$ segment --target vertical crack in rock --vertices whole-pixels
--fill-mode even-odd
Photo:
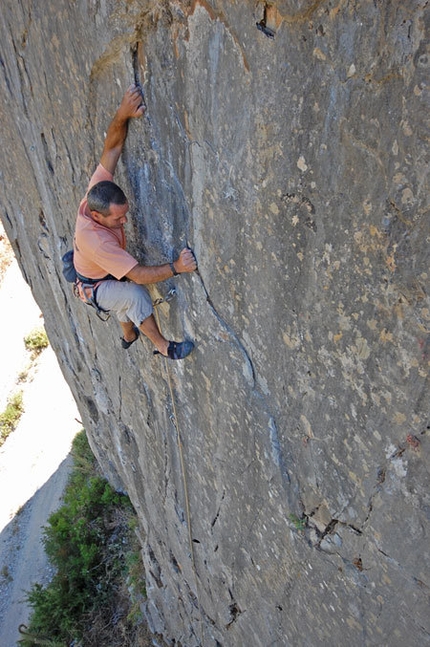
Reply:
[[[211,528],[212,530],[218,520],[220,514],[222,503],[224,500],[226,492],[224,488],[223,493],[221,499],[221,501],[218,507],[216,514],[211,523]]]
[[[27,94],[27,89],[31,97],[33,94],[33,90],[30,76],[27,67],[25,59],[20,53],[13,39],[12,42],[15,54],[16,68],[18,73],[20,86],[21,107],[27,119],[30,119],[29,113]]]
[[[233,599],[233,601],[229,606],[230,621],[226,624],[226,629],[230,629],[234,622],[236,622],[240,615],[243,613],[239,606],[237,602]],[[233,597],[231,593],[230,591],[230,595]]]
[[[142,67],[141,56],[142,43],[140,41],[136,41],[131,47],[132,66],[133,72],[134,81],[135,85],[139,87],[141,91],[142,95],[143,104],[146,108],[145,94],[144,93],[143,84],[141,80],[140,68]]]
[[[73,160],[69,147],[68,143],[65,138],[61,135],[62,145],[63,146],[72,176],[72,184],[75,184],[77,181],[77,177],[78,173]],[[53,133],[53,138],[55,142],[55,140],[54,131]]]
[[[9,78],[5,64],[2,58],[0,56],[0,65],[3,71],[4,79],[8,90],[10,95],[13,95],[13,91],[10,79]]]
[[[289,470],[286,464],[286,452],[282,450],[274,416],[270,412],[271,408],[266,397],[257,386],[256,375],[252,361],[246,349],[236,334],[218,312],[207,290],[202,277],[199,271],[196,272],[198,276],[207,301],[214,315],[220,324],[230,335],[245,358],[252,378],[251,388],[261,400],[265,411],[269,417],[269,423],[268,427],[272,459],[279,471],[283,485],[291,486],[291,475],[293,468],[292,460]],[[286,490],[288,495],[289,505],[293,509],[296,505],[300,487],[298,480],[295,478],[295,486],[291,492],[288,486]]]
[[[257,27],[263,34],[273,40],[279,26],[282,21],[282,19],[276,7],[270,4],[265,2],[263,8],[263,15],[262,19],[258,22],[256,24]]]
[[[272,451],[272,457],[273,461],[280,471],[282,480],[290,484],[291,480],[288,471],[286,467],[284,458],[279,439],[278,432],[275,422],[274,418],[272,416],[269,420],[269,425],[270,439]]]
[[[203,280],[199,271],[196,272],[199,278],[204,292],[206,297],[206,300],[210,307],[214,315],[223,328],[228,332],[229,336],[233,338],[239,349],[242,353],[248,365],[250,374],[252,378],[253,388],[255,388],[256,384],[256,379],[254,367],[251,359],[247,351],[240,340],[235,332],[231,328],[218,312],[214,305],[206,288]]]
[[[41,136],[41,137],[46,164],[51,175],[54,175],[54,170],[49,151],[48,145],[46,139],[45,135],[42,131]]]
[[[160,589],[164,588],[164,586],[161,577],[161,568],[159,563],[151,546],[147,543],[147,555],[150,562],[148,570],[157,586]]]
[[[175,573],[180,574],[182,571],[182,569],[179,563],[171,550],[170,551],[170,562],[172,566]]]

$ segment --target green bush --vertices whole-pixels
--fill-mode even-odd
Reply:
[[[28,350],[37,355],[50,344],[44,327],[43,327],[38,327],[32,330],[24,339],[25,346]]]
[[[5,410],[0,415],[0,446],[11,432],[15,429],[24,410],[23,401],[23,392],[19,391],[9,398]]]
[[[300,518],[296,515],[294,514],[290,514],[288,515],[290,520],[293,524],[297,531],[303,531],[305,530],[307,521],[305,516],[304,516]]]
[[[125,553],[136,548],[132,546],[130,519],[135,516],[128,498],[115,492],[106,481],[96,473],[96,464],[83,431],[76,436],[72,449],[75,463],[63,500],[63,505],[51,515],[44,531],[44,546],[51,563],[55,568],[55,576],[46,588],[37,583],[28,594],[28,600],[33,610],[28,631],[31,635],[48,636],[50,640],[63,641],[66,646],[74,640],[82,641],[85,635],[88,643],[88,627],[94,624],[92,614],[100,616],[100,609],[105,609],[108,614],[115,592],[128,577],[127,568],[130,558]],[[37,643],[24,638],[19,642],[26,647]]]

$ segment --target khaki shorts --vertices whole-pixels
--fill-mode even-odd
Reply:
[[[103,310],[110,311],[114,311],[120,322],[125,323],[132,321],[137,327],[153,313],[152,300],[147,290],[144,286],[131,282],[125,282],[113,280],[108,280],[103,282],[97,287],[95,297],[98,304]]]

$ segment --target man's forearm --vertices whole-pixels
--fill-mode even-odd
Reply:
[[[117,110],[108,128],[105,141],[105,148],[110,149],[122,149],[127,136],[128,129],[128,125],[129,117],[125,118],[120,114],[119,110]]]
[[[180,253],[178,258],[174,262],[165,264],[158,266],[145,266],[138,264],[127,274],[127,278],[138,284],[148,284],[160,282],[182,273],[191,273],[197,270],[197,263],[193,251],[189,248],[184,248]]]
[[[144,111],[144,107],[142,104],[142,97],[140,89],[136,86],[132,85],[128,89],[124,96],[120,105],[108,127],[103,152],[100,161],[104,168],[114,175],[114,173],[126,139],[128,130],[128,122],[130,118],[141,117]]]
[[[138,264],[127,274],[127,278],[136,283],[144,285],[160,282],[172,277],[174,274],[170,265],[171,264],[165,264],[158,266],[143,266]]]
[[[125,118],[117,111],[108,128],[103,151],[100,161],[104,168],[113,174],[114,174],[118,161],[122,151],[127,134],[128,128],[128,118]]]

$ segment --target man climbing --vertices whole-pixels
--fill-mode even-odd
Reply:
[[[108,128],[100,163],[90,180],[87,192],[79,207],[74,238],[74,263],[78,278],[78,287],[82,299],[88,301],[88,289],[95,299],[100,310],[116,312],[123,332],[122,347],[127,350],[139,335],[139,330],[152,341],[156,348],[154,352],[173,359],[183,359],[195,348],[191,341],[176,342],[166,340],[161,333],[154,318],[151,298],[144,285],[159,282],[181,273],[196,271],[197,265],[193,252],[187,248],[182,250],[176,261],[158,266],[145,266],[138,263],[125,249],[126,243],[124,230],[129,206],[125,194],[112,180],[126,138],[129,118],[140,118],[144,112],[141,90],[133,84],[126,91],[118,109]]]

